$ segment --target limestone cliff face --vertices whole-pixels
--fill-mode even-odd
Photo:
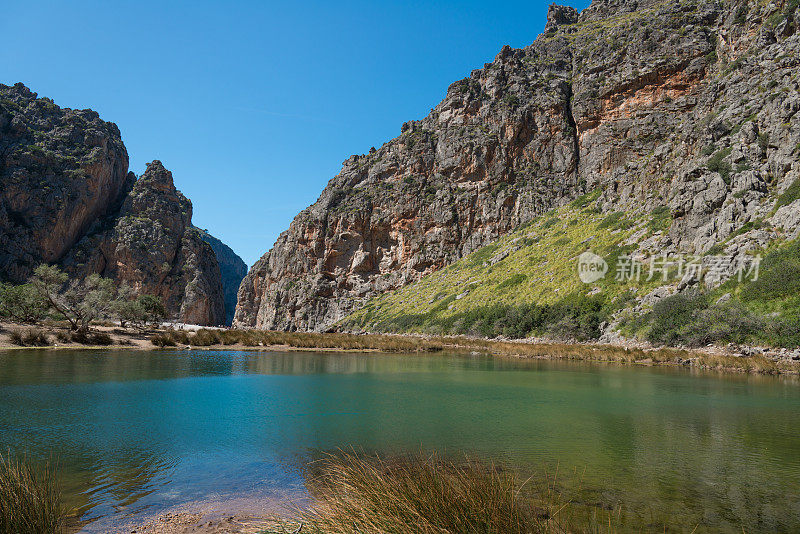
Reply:
[[[62,109],[47,98],[39,98],[21,83],[12,87],[0,84],[0,275],[1,279],[23,282],[40,262],[57,262],[82,236],[98,218],[108,215],[123,196],[128,172],[128,155],[115,124],[102,121],[95,111]]]
[[[203,240],[210,245],[216,256],[219,265],[224,296],[225,314],[225,324],[231,326],[237,302],[237,297],[238,289],[247,272],[247,267],[243,260],[229,247],[219,239],[209,234],[207,231],[199,230]]]
[[[551,6],[545,32],[525,49],[503,48],[493,62],[450,86],[445,99],[424,119],[403,124],[400,136],[365,155],[350,157],[316,203],[302,212],[242,281],[234,324],[261,328],[325,330],[374,295],[404,285],[463,256],[536,216],[593,189],[604,191],[599,206],[605,210],[670,208],[674,219],[670,231],[647,245],[660,250],[704,251],[756,218],[768,216],[776,196],[798,178],[798,72],[800,15],[796,3],[752,4],[739,0],[725,3],[703,1],[597,0],[580,13],[569,7]],[[744,234],[734,254],[759,242],[759,236]]]
[[[68,252],[62,262],[68,270],[80,276],[94,272],[128,283],[138,292],[161,296],[170,315],[182,322],[205,325],[224,325],[225,315],[220,270],[214,251],[203,239],[202,232],[191,225],[192,203],[174,187],[172,174],[158,161],[152,161],[127,195],[119,211],[111,219],[88,234]]]
[[[161,296],[172,318],[191,323],[207,325],[224,324],[225,318],[220,271],[214,252],[191,223],[192,203],[175,189],[171,174],[158,162],[153,162],[138,180],[128,169],[128,156],[116,125],[102,121],[94,111],[61,109],[48,99],[40,98],[20,83],[12,87],[0,85],[0,279],[23,282],[39,262],[58,263],[76,277],[96,272],[132,286],[138,291]]]

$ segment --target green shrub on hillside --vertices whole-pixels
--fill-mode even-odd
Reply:
[[[651,213],[651,218],[648,224],[648,228],[651,232],[664,231],[668,229],[672,222],[672,215],[668,206],[657,206]]]
[[[639,328],[644,328],[646,339],[654,343],[673,345],[702,346],[710,343],[725,342],[744,343],[758,335],[766,324],[763,318],[750,311],[741,303],[735,300],[720,304],[711,304],[708,295],[698,292],[683,292],[664,298],[655,304],[651,312],[645,314],[637,320]]]
[[[520,273],[511,276],[499,284],[498,284],[497,288],[500,289],[512,288],[526,281],[527,279],[527,275]]]
[[[598,228],[615,230],[618,229],[625,229],[630,228],[635,225],[633,222],[626,218],[624,212],[613,212],[608,215],[598,224]]]
[[[598,199],[601,193],[600,191],[593,191],[578,197],[570,203],[570,207],[577,209],[581,209],[585,208]]]
[[[747,302],[761,301],[794,297],[800,292],[800,239],[796,239],[787,245],[776,249],[767,254],[761,261],[758,280],[744,283],[741,292],[741,298]]]
[[[707,164],[708,171],[719,173],[725,182],[729,182],[730,175],[732,168],[729,162],[723,160],[732,153],[732,148],[725,148],[715,153],[709,160]]]
[[[788,205],[797,200],[800,199],[800,179],[793,182],[778,198],[775,207],[775,209]]]
[[[595,296],[591,297],[576,293],[553,304],[534,304],[512,305],[496,304],[472,308],[464,312],[433,321],[443,334],[469,334],[491,338],[502,336],[513,339],[545,335],[556,339],[586,341],[599,338],[601,331],[599,326],[610,318],[611,308],[603,297]],[[426,314],[402,314],[387,321],[380,326],[386,330],[400,332],[422,327],[431,320],[439,307],[450,305],[445,298],[446,304],[440,304]]]
[[[485,246],[474,253],[469,257],[470,265],[479,266],[490,259],[498,249],[499,247],[496,243]]]

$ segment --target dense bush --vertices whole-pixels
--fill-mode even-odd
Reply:
[[[769,324],[765,318],[747,309],[743,303],[735,300],[712,305],[707,295],[699,292],[684,292],[667,297],[657,302],[651,311],[633,321],[636,328],[644,330],[646,339],[654,343],[674,345],[700,346],[712,343],[723,342],[743,343],[762,337]]]
[[[648,227],[652,232],[663,231],[667,230],[670,226],[672,222],[672,214],[670,209],[666,206],[657,206],[651,213],[651,218],[648,223]]]
[[[726,183],[729,182],[729,176],[732,170],[731,165],[725,159],[732,151],[731,147],[721,150],[716,153],[708,160],[707,167],[710,172],[718,172]]]
[[[773,318],[767,321],[765,330],[755,337],[775,346],[786,347],[800,347],[800,318],[796,315],[792,315],[785,317]]]
[[[651,341],[673,345],[684,343],[690,334],[689,330],[693,329],[700,312],[708,308],[707,298],[703,294],[686,292],[674,295],[663,299],[657,302],[650,313],[645,315],[644,320],[651,325],[646,337]]]
[[[189,337],[189,344],[196,346],[209,346],[221,344],[221,339],[218,332],[214,330],[204,329],[199,329],[194,335]]]
[[[758,279],[744,284],[740,295],[744,301],[762,301],[796,296],[800,291],[800,238],[781,248],[776,249],[769,253],[762,259]]]
[[[518,339],[536,335],[546,335],[557,339],[584,341],[596,339],[601,335],[601,324],[609,319],[612,309],[602,296],[589,297],[582,294],[573,294],[553,304],[493,305],[474,308],[465,312],[434,321],[442,334],[468,334],[491,338],[502,336],[513,339]],[[430,328],[431,314],[401,315],[380,326],[391,331],[403,331],[424,327]],[[437,305],[431,312],[437,311],[443,305]]]
[[[114,342],[110,335],[104,332],[94,332],[92,333],[84,331],[76,331],[71,334],[70,340],[76,343],[87,345],[96,345],[105,346],[110,345]]]
[[[173,338],[170,333],[158,333],[151,336],[150,340],[153,345],[160,347],[172,347],[177,345],[176,341]]]
[[[799,199],[800,199],[800,179],[797,179],[779,196],[776,202],[775,209],[779,208],[783,206],[788,205]]]
[[[20,346],[25,346],[34,347],[51,345],[50,340],[46,333],[37,329],[31,329],[27,330],[14,330],[10,332],[9,336],[11,343]]]

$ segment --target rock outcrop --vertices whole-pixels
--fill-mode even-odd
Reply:
[[[583,11],[552,5],[545,32],[525,49],[502,48],[495,60],[449,87],[446,98],[422,120],[404,123],[400,136],[367,154],[350,156],[313,205],[302,211],[242,281],[234,324],[241,326],[324,331],[374,295],[406,285],[486,244],[536,216],[594,189],[603,191],[597,206],[604,211],[670,209],[671,229],[649,243],[654,250],[703,252],[741,230],[734,253],[748,249],[746,224],[769,216],[777,197],[799,177],[798,76],[800,61],[800,13],[795,2],[759,4],[736,0],[724,4],[712,1],[596,0]]]
[[[128,155],[116,125],[101,120],[95,111],[62,109],[46,98],[39,98],[21,83],[11,87],[0,85],[0,275],[4,280],[23,282],[40,262],[58,262],[98,219],[110,214],[120,202],[128,180]]]
[[[74,276],[98,273],[126,283],[140,292],[161,296],[171,318],[188,323],[207,325],[224,324],[225,314],[220,269],[214,251],[203,239],[203,234],[191,225],[192,203],[175,188],[171,174],[157,161],[152,162],[140,179],[128,171],[128,155],[115,124],[101,121],[95,111],[62,109],[48,99],[40,98],[20,83],[12,87],[0,85],[0,278],[15,282],[24,281],[39,262],[58,263]]]
[[[140,293],[153,294],[161,297],[170,315],[186,323],[205,325],[219,325],[225,322],[224,301],[220,270],[214,251],[203,239],[203,233],[191,224],[192,203],[174,187],[172,174],[158,161],[152,161],[127,195],[120,209],[111,220],[99,225],[71,249],[62,261],[67,270],[77,276],[98,273],[127,283]]]
[[[243,279],[247,273],[247,266],[241,258],[228,246],[217,238],[211,235],[206,230],[199,230],[201,234],[202,239],[211,246],[216,256],[219,265],[224,296],[225,314],[225,324],[230,326],[232,323],[237,302],[237,297],[238,289]]]

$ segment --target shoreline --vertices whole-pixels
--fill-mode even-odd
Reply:
[[[21,346],[10,341],[11,331],[37,330],[51,337],[70,333],[64,325],[26,326],[0,322],[0,350],[156,350],[167,351],[196,350],[225,350],[263,352],[427,353],[448,351],[523,359],[584,361],[588,362],[680,367],[708,371],[773,375],[800,375],[800,350],[731,346],[710,346],[698,348],[674,347],[656,347],[639,341],[618,339],[613,342],[568,343],[536,338],[520,340],[490,339],[464,336],[430,336],[417,334],[337,333],[309,333],[222,329],[197,329],[175,330],[164,328],[145,330],[124,329],[116,326],[94,326],[93,331],[109,335],[112,344],[55,343],[44,346]],[[159,346],[153,341],[158,337],[170,344]],[[201,338],[197,332],[208,334]]]

